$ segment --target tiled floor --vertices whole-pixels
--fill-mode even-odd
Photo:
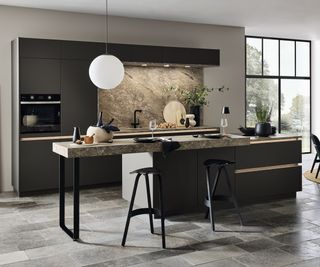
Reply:
[[[211,266],[320,266],[320,186],[304,180],[303,192],[298,193],[297,199],[282,200],[270,203],[243,207],[242,214],[246,221],[246,226],[239,226],[238,220],[233,211],[222,211],[217,213],[217,232],[211,232],[209,222],[203,219],[203,214],[196,214],[171,218],[166,221],[167,227],[167,244],[169,249],[165,250],[161,249],[161,236],[149,234],[148,221],[147,217],[134,217],[130,226],[127,245],[124,249],[120,246],[128,203],[121,199],[120,188],[98,189],[81,191],[81,234],[82,242],[74,242],[58,228],[58,199],[57,194],[17,199],[13,194],[0,194],[0,264],[6,266],[69,266],[184,266],[182,267],[195,265],[204,267]],[[311,164],[312,154],[304,157],[304,168],[308,168]],[[69,224],[73,209],[68,205],[67,211]],[[66,202],[71,203],[71,193]],[[160,232],[158,221],[156,231]]]

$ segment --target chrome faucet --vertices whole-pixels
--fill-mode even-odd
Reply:
[[[140,113],[143,111],[141,110],[135,110],[134,113],[134,119],[133,123],[130,124],[135,128],[137,128],[138,125],[139,127],[140,122],[139,124],[139,119],[137,119],[137,115],[138,111]]]

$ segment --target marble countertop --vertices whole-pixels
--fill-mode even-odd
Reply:
[[[145,152],[161,152],[162,150],[160,142],[152,143],[137,143],[131,138],[127,138],[123,139],[114,139],[112,143],[105,143],[89,145],[77,145],[70,142],[53,142],[53,152],[67,158],[103,156]],[[249,137],[238,135],[229,135],[225,137],[217,139],[202,137],[196,138],[190,135],[172,136],[172,140],[180,142],[180,148],[177,150],[184,150],[203,149],[223,147],[241,146],[265,143],[270,143],[291,141],[300,140],[302,136],[291,134],[279,134],[268,137]]]
[[[137,143],[132,139],[114,139],[112,143],[107,143],[88,145],[77,145],[70,142],[57,142],[53,143],[53,152],[67,158],[103,156],[124,154],[146,152],[161,152],[162,150],[160,142],[150,143]],[[250,144],[250,138],[236,135],[231,135],[217,139],[198,137],[198,138],[188,135],[184,136],[173,136],[171,140],[180,142],[180,148],[177,150],[183,150],[204,149],[221,147],[242,146]]]

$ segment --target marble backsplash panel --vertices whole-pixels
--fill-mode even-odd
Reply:
[[[164,121],[163,116],[163,110],[168,101],[173,98],[165,90],[171,86],[177,86],[189,90],[195,86],[203,83],[203,70],[200,68],[179,68],[147,67],[125,66],[125,78],[118,87],[112,90],[103,90],[99,89],[99,110],[103,112],[103,118],[106,123],[109,119],[114,118],[114,124],[120,127],[132,127],[130,122],[133,122],[133,111],[140,108],[143,112],[138,114],[141,127],[148,127],[150,119],[156,119],[158,123]]]

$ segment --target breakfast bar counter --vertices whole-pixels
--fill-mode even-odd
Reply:
[[[162,172],[164,191],[164,203],[166,216],[194,212],[200,212],[204,210],[203,202],[206,192],[204,161],[211,158],[226,159],[236,163],[228,167],[228,172],[234,192],[240,204],[245,204],[291,197],[296,197],[296,192],[301,190],[301,137],[296,135],[279,135],[262,138],[229,135],[221,138],[208,138],[200,136],[173,136],[171,140],[179,142],[180,147],[174,151],[164,154],[161,142],[149,143],[137,143],[132,139],[114,139],[112,143],[85,145],[77,145],[70,142],[61,142],[53,143],[53,152],[59,155],[60,193],[60,227],[75,240],[79,238],[79,178],[79,169],[82,158],[118,155],[122,155],[122,193],[124,199],[129,199],[132,193],[133,181],[130,171],[143,167],[155,167]],[[73,232],[65,226],[65,197],[65,159],[73,160],[74,215],[74,228]],[[151,183],[152,202],[155,208],[159,207],[158,184],[156,180]],[[137,206],[144,206],[146,203],[144,191],[146,187],[141,184],[138,188],[136,202]],[[217,194],[223,194],[226,190],[226,184],[220,183],[217,189]],[[108,166],[100,166],[104,168],[108,173]]]

